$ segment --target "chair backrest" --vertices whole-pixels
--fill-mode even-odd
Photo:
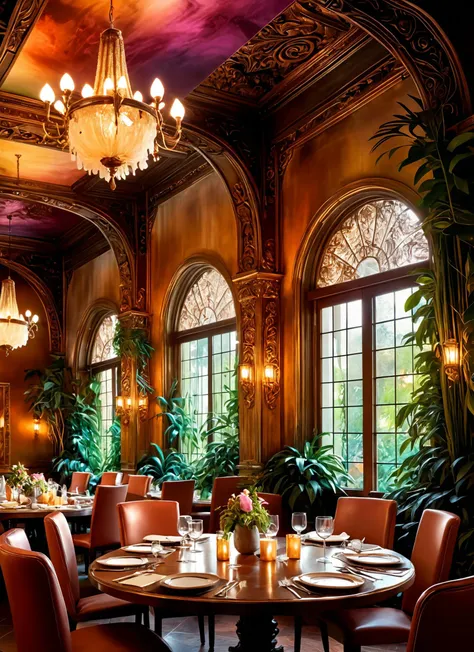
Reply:
[[[30,551],[31,547],[28,539],[24,529],[20,528],[13,528],[3,533],[0,537],[0,544],[5,544],[15,548],[24,549],[22,550]]]
[[[91,519],[90,534],[92,548],[106,548],[118,546],[120,541],[120,532],[117,511],[117,504],[125,501],[127,490],[127,485],[110,486],[102,485],[97,487],[94,502]]]
[[[162,492],[161,496],[163,500],[169,500],[178,502],[181,515],[189,515],[192,513],[195,484],[195,480],[189,480],[187,481],[167,481],[162,483]]]
[[[76,492],[81,493],[85,493],[88,487],[91,476],[91,473],[85,472],[73,472],[69,489],[70,492]]]
[[[104,485],[113,486],[121,484],[123,474],[120,472],[104,472],[101,477],[100,485]]]
[[[360,539],[365,538],[368,543],[379,545],[385,548],[393,548],[396,519],[397,505],[396,501],[376,498],[356,497],[340,497],[337,503],[334,524],[334,531],[337,535],[345,531],[351,538]]]
[[[15,634],[17,652],[68,652],[72,652],[72,644],[67,613],[60,587],[52,565],[49,559],[41,553],[23,550],[0,543],[0,563],[5,581]]]
[[[121,545],[130,545],[142,542],[145,536],[152,534],[171,535],[178,535],[177,529],[179,514],[179,507],[178,503],[173,501],[143,500],[140,501],[123,503],[118,505],[118,516],[120,527],[120,539]]]
[[[280,528],[283,526],[282,521],[282,498],[280,494],[264,493],[258,492],[258,497],[264,500],[268,504],[264,506],[270,515],[275,515],[279,516]]]
[[[44,524],[49,553],[50,558],[54,567],[61,589],[68,613],[73,619],[77,614],[76,605],[80,598],[80,589],[77,565],[74,545],[67,521],[63,513],[56,512],[47,515],[44,520]]]
[[[412,620],[409,639],[406,652],[443,652],[472,649],[474,637],[474,620],[472,616],[474,609],[474,577],[469,577],[437,584],[426,590],[417,601]]]
[[[136,497],[146,497],[147,493],[149,492],[152,480],[152,476],[146,475],[128,475],[128,485],[127,500],[130,500],[131,496]]]
[[[209,532],[214,533],[221,528],[219,524],[221,508],[225,506],[232,494],[238,494],[243,479],[239,476],[230,476],[228,477],[219,477],[214,480],[211,500],[211,504],[209,528]]]
[[[447,580],[451,569],[453,555],[460,523],[459,517],[446,511],[426,509],[422,514],[415,541],[411,558],[416,574],[414,584],[404,593],[402,607],[405,612],[412,614],[415,608],[415,604],[422,593],[431,586]]]

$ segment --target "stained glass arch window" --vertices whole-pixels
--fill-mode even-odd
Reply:
[[[113,347],[113,339],[118,318],[114,313],[105,317],[101,322],[96,332],[95,338],[92,346],[90,363],[93,365],[99,363],[111,360],[117,357]]]
[[[215,269],[207,269],[193,285],[186,296],[179,318],[178,331],[184,331],[230,319],[235,318],[235,308],[232,294],[228,284],[223,276]]]
[[[420,220],[411,208],[399,200],[391,199],[381,199],[368,202],[354,211],[345,219],[330,239],[324,250],[317,280],[317,287],[325,287],[425,261],[429,259],[429,247],[428,242],[422,230]]]

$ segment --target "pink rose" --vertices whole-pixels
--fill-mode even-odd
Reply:
[[[268,502],[263,499],[264,498],[259,497],[258,499],[260,503],[262,506],[270,504]]]
[[[239,496],[240,507],[242,511],[247,513],[251,512],[253,508],[253,504],[251,498],[247,495],[243,493],[242,492]]]
[[[45,479],[44,474],[42,473],[35,473],[31,474],[31,479],[35,481],[44,481]]]

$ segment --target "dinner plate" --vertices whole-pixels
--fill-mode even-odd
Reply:
[[[100,565],[108,567],[115,567],[119,568],[128,567],[140,567],[149,564],[149,560],[138,557],[120,557],[110,557],[102,560],[98,559],[97,562]]]
[[[345,550],[343,555],[352,562],[364,565],[375,566],[391,566],[401,564],[401,559],[396,554],[382,550],[368,553],[358,553],[349,550]]]
[[[143,540],[146,542],[158,542],[164,545],[175,545],[181,543],[182,537],[178,536],[164,535],[151,534],[144,537]]]
[[[191,591],[209,589],[215,586],[220,580],[220,579],[217,575],[205,573],[179,573],[181,574],[169,575],[160,582],[161,586],[178,591]]]
[[[317,589],[348,590],[358,588],[366,582],[364,578],[349,574],[336,572],[313,572],[303,574],[295,578],[300,583],[310,588]]]
[[[326,539],[326,544],[335,544],[342,543],[350,539],[350,536],[344,532],[339,534],[334,534]],[[305,541],[308,541],[322,544],[323,540],[317,533],[313,531],[305,535]]]
[[[148,543],[144,544],[137,544],[125,546],[121,549],[123,550],[130,553],[143,554],[152,554],[151,547],[151,543]]]
[[[14,509],[19,507],[19,505],[17,501],[3,501],[0,506],[5,509]]]

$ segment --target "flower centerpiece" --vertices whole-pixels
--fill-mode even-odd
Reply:
[[[19,463],[15,465],[12,465],[10,474],[7,479],[7,485],[10,489],[11,500],[20,502],[20,498],[21,492],[25,490],[25,486],[29,483],[29,477],[27,468],[23,464]]]
[[[265,533],[269,526],[270,522],[269,514],[263,505],[267,504],[264,500],[258,497],[256,490],[249,490],[245,489],[238,495],[233,494],[229,499],[227,505],[222,511],[220,517],[220,526],[224,533],[224,537],[229,538],[231,533],[234,532],[234,543],[236,550],[242,554],[253,554],[259,547],[259,532]]]

